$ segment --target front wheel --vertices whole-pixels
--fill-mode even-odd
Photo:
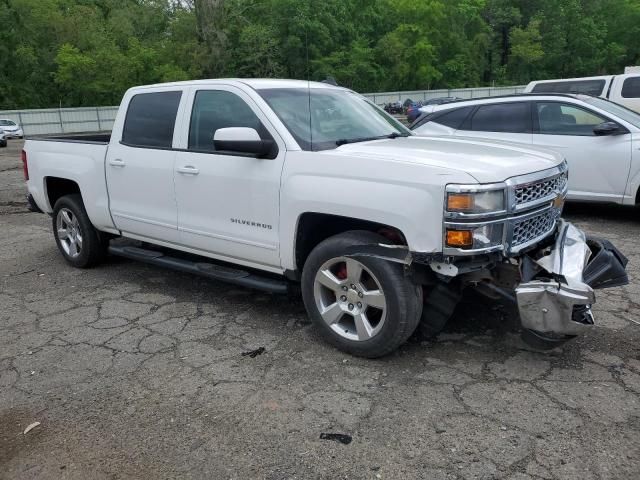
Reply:
[[[81,196],[76,194],[61,197],[55,204],[52,218],[54,235],[58,248],[67,262],[75,267],[86,268],[96,265],[104,259],[108,245],[108,241],[105,235],[95,229],[90,220],[84,207]]]
[[[322,242],[311,252],[304,266],[301,285],[304,303],[309,315],[326,340],[341,350],[354,355],[370,358],[380,357],[390,353],[409,338],[418,325],[422,304],[422,290],[406,276],[401,265],[370,256],[348,257],[344,255],[350,246],[386,243],[385,238],[367,231],[353,231],[337,235]]]

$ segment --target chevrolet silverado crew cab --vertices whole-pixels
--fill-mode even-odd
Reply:
[[[509,298],[517,303],[525,336],[546,346],[562,342],[593,326],[594,289],[626,283],[626,258],[607,241],[586,237],[580,230],[560,219],[568,178],[566,162],[557,154],[491,141],[419,137],[354,91],[322,83],[281,80],[204,80],[130,88],[125,94],[111,132],[28,139],[22,153],[31,209],[51,214],[54,238],[67,263],[82,268],[97,264],[109,253],[280,294],[299,284],[308,314],[327,340],[344,351],[369,358],[389,354],[417,330],[426,337],[439,333],[466,287],[472,287],[492,298]]]

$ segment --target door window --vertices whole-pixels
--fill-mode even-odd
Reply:
[[[439,115],[434,117],[432,121],[439,124],[444,125],[453,129],[458,129],[464,120],[466,119],[473,107],[463,107],[452,110],[446,111]]]
[[[640,98],[640,77],[632,77],[624,80],[622,88],[621,95],[624,98]]]
[[[525,102],[511,102],[509,103],[481,105],[473,116],[470,123],[470,130],[477,131],[493,132],[516,133],[529,133],[531,130],[531,116],[529,103]]]
[[[221,90],[203,90],[197,92],[195,98],[191,116],[189,135],[189,149],[204,152],[215,152],[214,137],[216,131],[221,128],[238,127],[246,127],[255,129],[263,140],[272,138],[257,116],[244,100],[234,93]]]
[[[122,137],[122,142],[130,146],[154,148],[171,148],[176,118],[182,92],[177,91],[137,94],[130,100],[124,125]]]
[[[538,102],[537,109],[540,134],[594,136],[593,128],[607,120],[591,111],[573,105],[556,102]]]

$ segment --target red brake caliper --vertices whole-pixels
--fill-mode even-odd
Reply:
[[[346,263],[344,262],[342,263],[341,263],[336,273],[336,277],[340,280],[343,280],[347,278],[347,270]]]

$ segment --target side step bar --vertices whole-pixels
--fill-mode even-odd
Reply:
[[[289,290],[288,281],[255,275],[243,270],[205,262],[196,262],[168,256],[161,252],[129,246],[109,246],[108,250],[110,254],[184,272],[190,273],[244,287],[279,294],[287,294]]]

